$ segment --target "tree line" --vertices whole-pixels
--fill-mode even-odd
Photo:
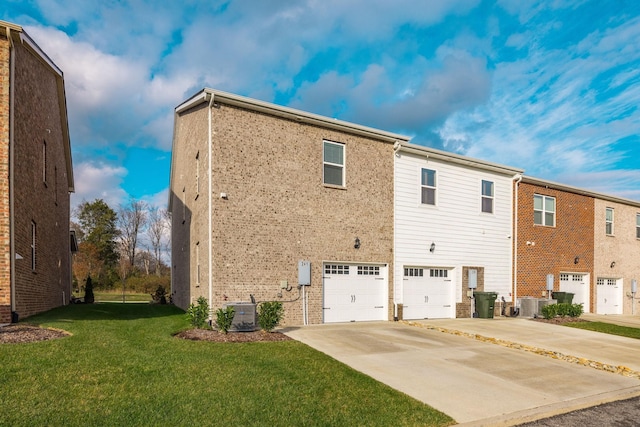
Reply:
[[[95,290],[118,290],[151,293],[161,286],[168,290],[170,286],[170,269],[163,260],[163,254],[169,250],[168,234],[170,227],[170,219],[168,211],[150,206],[141,200],[131,199],[114,210],[103,199],[97,199],[91,202],[86,201],[79,205],[74,212],[75,221],[71,221],[71,229],[75,230],[78,241],[78,253],[74,256],[73,271],[74,290],[79,293],[83,291],[89,276]]]

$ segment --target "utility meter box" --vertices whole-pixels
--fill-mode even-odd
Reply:
[[[298,263],[298,286],[309,286],[311,279],[311,261],[301,260]]]
[[[475,269],[469,269],[468,272],[468,285],[469,289],[476,289],[477,287],[477,270]]]

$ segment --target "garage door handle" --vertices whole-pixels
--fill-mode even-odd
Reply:
[[[427,303],[428,303],[429,297],[427,296],[424,297],[424,302]]]
[[[321,309],[326,310],[330,309],[330,307],[324,307]]]
[[[384,278],[380,277],[376,277],[375,280],[386,280]]]
[[[384,308],[384,306],[376,306],[373,308]]]

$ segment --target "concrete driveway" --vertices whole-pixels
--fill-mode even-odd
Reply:
[[[286,334],[356,369],[447,414],[460,423],[471,425],[513,425],[606,402],[640,395],[640,379],[602,370],[602,363],[625,366],[629,374],[640,373],[640,341],[542,323],[524,319],[497,318],[493,319],[456,319],[419,321],[411,325],[399,322],[370,322],[318,325],[284,329]],[[554,358],[574,356],[589,366]]]

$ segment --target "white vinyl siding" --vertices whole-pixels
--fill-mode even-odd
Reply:
[[[430,277],[431,269],[447,269],[451,277],[456,302],[462,302],[462,266],[484,266],[484,279],[487,291],[495,291],[511,302],[511,268],[513,176],[470,167],[401,151],[395,161],[394,197],[395,235],[394,242],[395,252],[394,289],[396,301],[400,304],[403,295],[402,286],[406,267],[410,278],[414,266],[422,266],[426,268],[423,274]],[[437,205],[430,209],[424,209],[422,202],[422,169],[436,170]],[[479,185],[484,179],[493,183],[493,215],[479,215]],[[429,249],[433,242],[436,248],[432,253]]]
[[[534,224],[539,225],[554,227],[555,225],[556,201],[554,197],[545,196],[536,194],[534,197]]]
[[[327,141],[323,141],[323,180],[324,184],[339,186],[345,186],[345,148],[344,144]]]
[[[614,209],[612,208],[606,208],[605,211],[605,230],[606,234],[610,236],[614,234]]]

